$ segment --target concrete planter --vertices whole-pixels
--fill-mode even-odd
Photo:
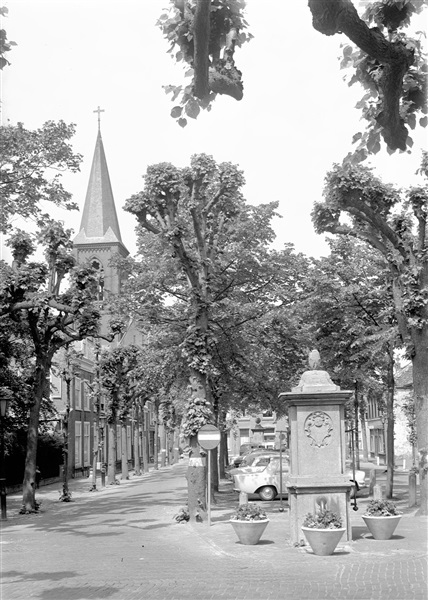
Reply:
[[[346,530],[346,528],[325,529],[318,529],[305,527],[301,527],[302,530],[315,555],[323,556],[332,555],[334,552],[339,542]]]
[[[239,539],[240,543],[246,545],[254,545],[258,543],[269,522],[269,519],[248,521],[231,519],[230,522]]]
[[[368,516],[361,515],[367,527],[375,540],[387,540],[391,538],[400,520],[402,515],[386,516]]]

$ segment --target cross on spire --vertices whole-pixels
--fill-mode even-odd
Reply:
[[[101,112],[105,112],[105,110],[104,109],[100,109],[100,107],[99,105],[97,109],[92,112],[97,113],[98,113],[98,131],[100,131],[100,116]]]

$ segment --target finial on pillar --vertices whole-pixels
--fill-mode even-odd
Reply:
[[[319,350],[313,349],[309,354],[308,360],[309,366],[311,370],[316,370],[319,368],[321,361],[320,355],[318,351]]]
[[[92,112],[97,113],[98,113],[98,130],[100,133],[100,113],[105,111],[104,109],[100,109],[100,107],[99,105],[97,109]]]

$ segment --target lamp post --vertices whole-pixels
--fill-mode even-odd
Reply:
[[[0,400],[0,423],[1,427],[0,436],[0,445],[1,443],[0,452],[0,496],[1,516],[1,520],[7,520],[6,497],[6,489],[5,466],[4,432],[4,419],[7,413],[9,399],[7,396],[3,396]]]

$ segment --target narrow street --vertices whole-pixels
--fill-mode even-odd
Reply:
[[[410,600],[427,598],[426,573],[426,518],[414,517],[414,511],[407,510],[392,540],[375,542],[368,533],[361,518],[367,498],[361,498],[358,512],[353,513],[353,542],[341,544],[332,557],[314,556],[308,548],[291,548],[288,535],[288,510],[279,512],[279,500],[263,503],[271,520],[258,546],[241,546],[227,520],[238,501],[229,483],[223,482],[212,513],[212,526],[175,523],[174,516],[185,503],[186,494],[185,463],[181,462],[98,492],[89,492],[90,482],[83,480],[72,481],[74,503],[57,502],[59,484],[41,487],[39,497],[42,501],[42,513],[35,515],[19,515],[20,495],[8,497],[8,521],[2,524],[2,600],[80,600],[101,599],[124,600],[149,598],[169,600],[200,599],[252,599],[265,598],[278,600],[361,599]]]

